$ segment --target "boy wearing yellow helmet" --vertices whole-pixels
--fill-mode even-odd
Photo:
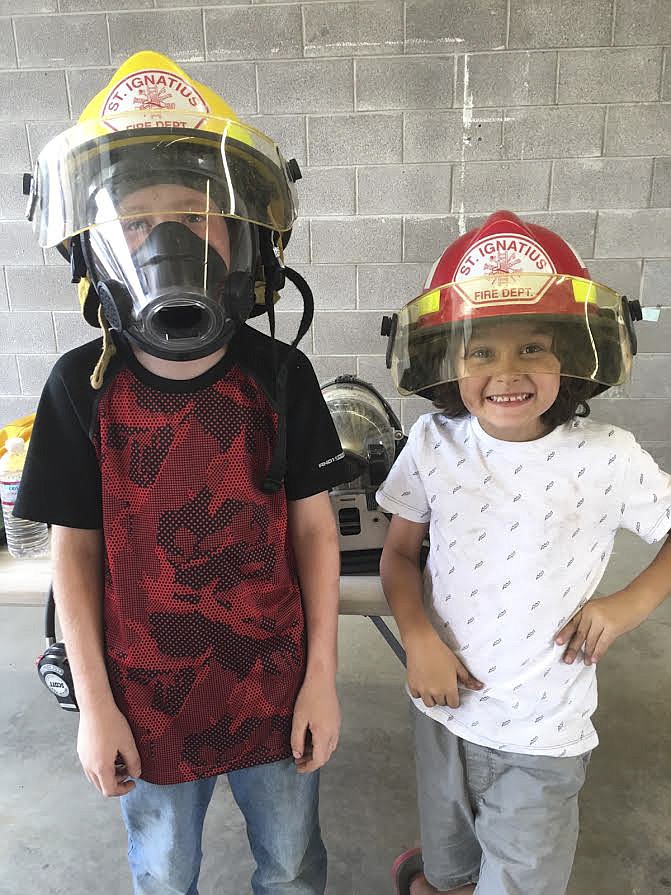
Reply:
[[[326,858],[318,823],[318,772],[337,745],[340,713],[334,684],[339,550],[327,490],[345,477],[341,447],[311,365],[295,345],[311,323],[312,297],[305,281],[280,263],[282,246],[295,219],[297,164],[285,162],[272,140],[239,122],[222,100],[157,53],[133,55],[87,108],[78,125],[51,141],[40,155],[34,176],[27,179],[30,216],[42,246],[58,246],[70,261],[86,319],[103,327],[104,338],[63,355],[51,373],[40,402],[16,513],[54,524],[54,593],[81,709],[77,751],[88,779],[106,796],[121,796],[135,893],[197,893],[203,822],[218,774],[226,774],[245,819],[257,868],[251,881],[255,895],[321,895],[325,890]],[[275,341],[273,303],[287,276],[297,284],[307,306],[297,336],[290,346]],[[270,318],[271,339],[244,325],[249,316],[266,311]]]

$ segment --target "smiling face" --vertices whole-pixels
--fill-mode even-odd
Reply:
[[[458,360],[460,394],[465,406],[479,421],[483,429],[495,438],[510,441],[530,441],[547,434],[549,428],[540,418],[554,403],[560,387],[560,362],[553,352],[553,335],[548,327],[531,320],[527,321],[494,321],[477,324],[466,345],[462,343],[462,353]]]

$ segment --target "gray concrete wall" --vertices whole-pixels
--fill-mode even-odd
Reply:
[[[200,7],[197,0],[0,0],[0,423],[33,408],[50,366],[59,354],[93,336],[80,317],[66,266],[54,251],[41,253],[24,218],[20,178],[47,139],[66,127],[130,52],[150,48],[172,55],[191,75],[220,91],[238,113],[275,137],[287,156],[296,155],[303,168],[301,217],[288,251],[288,261],[308,277],[316,295],[316,321],[303,343],[322,379],[341,372],[357,372],[394,400],[406,427],[427,405],[419,399],[398,400],[383,364],[384,341],[378,335],[382,310],[396,309],[418,292],[429,268],[446,243],[498,207],[508,207],[563,234],[586,259],[594,277],[646,302],[666,306],[658,326],[640,326],[640,352],[632,383],[595,404],[595,414],[630,428],[671,469],[671,104],[671,1],[659,0],[367,0],[363,2],[222,2]],[[279,308],[280,334],[291,335],[299,319],[297,295],[288,291]]]

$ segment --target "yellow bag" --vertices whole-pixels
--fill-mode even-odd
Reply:
[[[5,444],[8,439],[14,437],[20,437],[27,443],[30,439],[35,418],[34,412],[5,425],[0,430],[0,458],[5,452]]]

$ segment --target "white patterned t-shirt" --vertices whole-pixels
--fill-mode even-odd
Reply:
[[[429,707],[415,698],[416,707],[466,740],[502,750],[556,756],[581,754],[599,743],[590,718],[597,705],[596,666],[586,666],[579,657],[571,666],[561,661],[566,648],[555,645],[556,633],[594,593],[609,560],[617,528],[627,528],[651,543],[664,537],[671,528],[671,479],[637,443],[631,432],[581,418],[558,427],[542,439],[526,442],[504,442],[486,434],[475,417],[451,419],[440,413],[422,415],[412,428],[407,443],[376,496],[382,508],[411,521],[429,524],[430,551],[424,575],[424,600],[429,618],[441,637],[485,688],[477,692],[460,687],[460,707]]]

